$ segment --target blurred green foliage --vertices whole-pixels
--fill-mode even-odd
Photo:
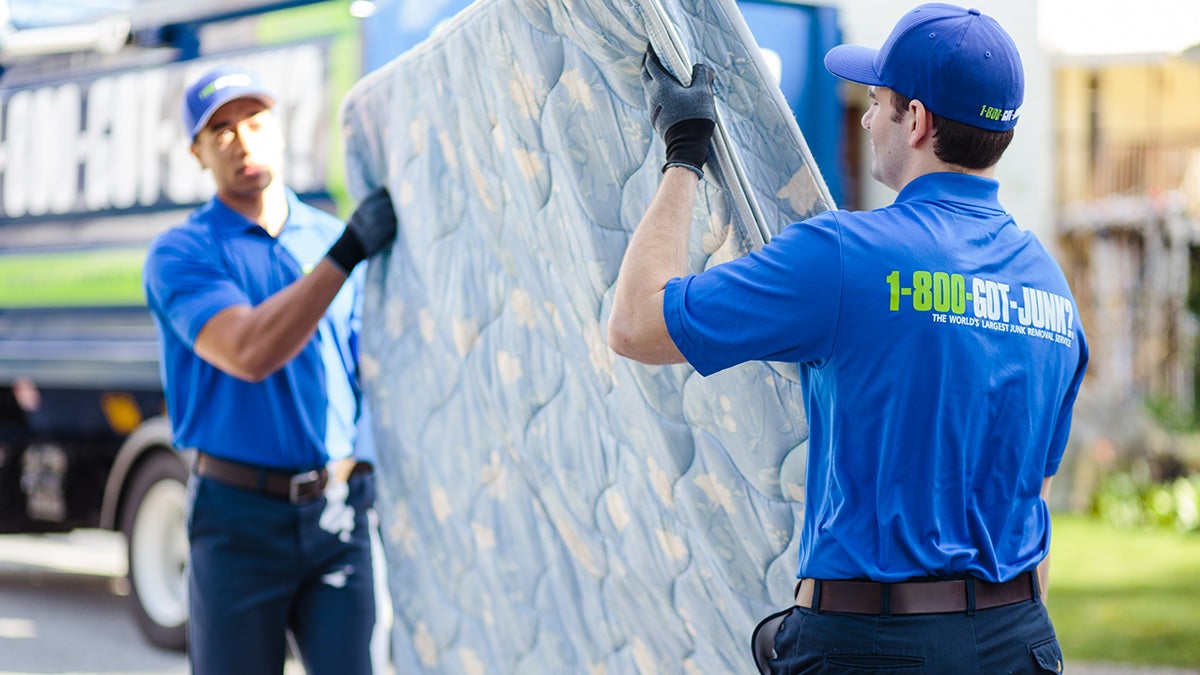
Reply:
[[[1200,473],[1179,477],[1167,482],[1153,482],[1130,472],[1116,472],[1107,476],[1094,496],[1092,510],[1094,515],[1107,522],[1122,527],[1169,527],[1185,532],[1200,531]]]
[[[1158,422],[1165,430],[1173,432],[1192,432],[1200,430],[1200,420],[1194,410],[1180,404],[1174,399],[1167,397],[1147,397],[1145,401],[1145,406],[1152,418]]]

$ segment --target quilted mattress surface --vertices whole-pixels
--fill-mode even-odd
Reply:
[[[717,70],[718,131],[695,210],[690,263],[696,271],[748,253],[785,225],[833,206],[801,135],[733,0],[480,0],[432,37],[357,83],[342,107],[351,191],[360,196],[380,183],[391,190],[402,224],[395,245],[371,262],[361,365],[379,458],[380,507],[394,614],[394,660],[398,673],[746,673],[753,669],[748,639],[759,617],[790,602],[803,503],[805,423],[794,366],[751,362],[703,379],[687,366],[646,367],[614,355],[604,342],[612,288],[628,241],[658,184],[664,153],[646,114],[639,68],[648,43],[683,80],[698,61]]]

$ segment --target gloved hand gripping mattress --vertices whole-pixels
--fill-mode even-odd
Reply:
[[[695,271],[747,253],[780,228],[832,205],[799,130],[732,0],[481,0],[431,38],[358,83],[343,105],[351,189],[360,198],[370,186],[388,185],[400,214],[401,230],[392,249],[371,261],[361,364],[378,447],[380,502],[395,618],[395,662],[399,673],[744,673],[753,669],[748,640],[758,617],[790,603],[803,498],[805,424],[794,367],[752,362],[703,379],[687,366],[647,367],[615,356],[604,343],[613,285],[628,241],[659,181],[664,152],[646,112],[639,68],[648,42],[685,82],[694,61],[714,67],[719,125],[696,210],[690,253]]]

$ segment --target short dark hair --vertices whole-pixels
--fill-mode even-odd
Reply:
[[[934,133],[933,146],[935,154],[940,161],[969,169],[983,169],[996,165],[1012,140],[1014,130],[994,131],[972,126],[933,114],[933,129]],[[899,122],[913,100],[892,90],[893,111],[892,118],[893,122]]]

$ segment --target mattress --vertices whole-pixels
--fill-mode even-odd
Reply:
[[[695,212],[689,264],[697,271],[751,252],[782,227],[833,205],[796,124],[733,0],[480,0],[424,42],[357,83],[343,103],[348,183],[356,196],[381,183],[392,192],[402,225],[393,247],[370,262],[360,361],[378,454],[379,500],[394,615],[394,660],[398,673],[746,673],[753,668],[748,639],[759,617],[790,603],[802,515],[807,431],[795,366],[755,362],[703,378],[687,366],[647,367],[616,356],[604,342],[614,283],[626,246],[660,179],[663,151],[646,114],[639,68],[648,43],[685,79],[695,61],[714,66],[719,123]]]

